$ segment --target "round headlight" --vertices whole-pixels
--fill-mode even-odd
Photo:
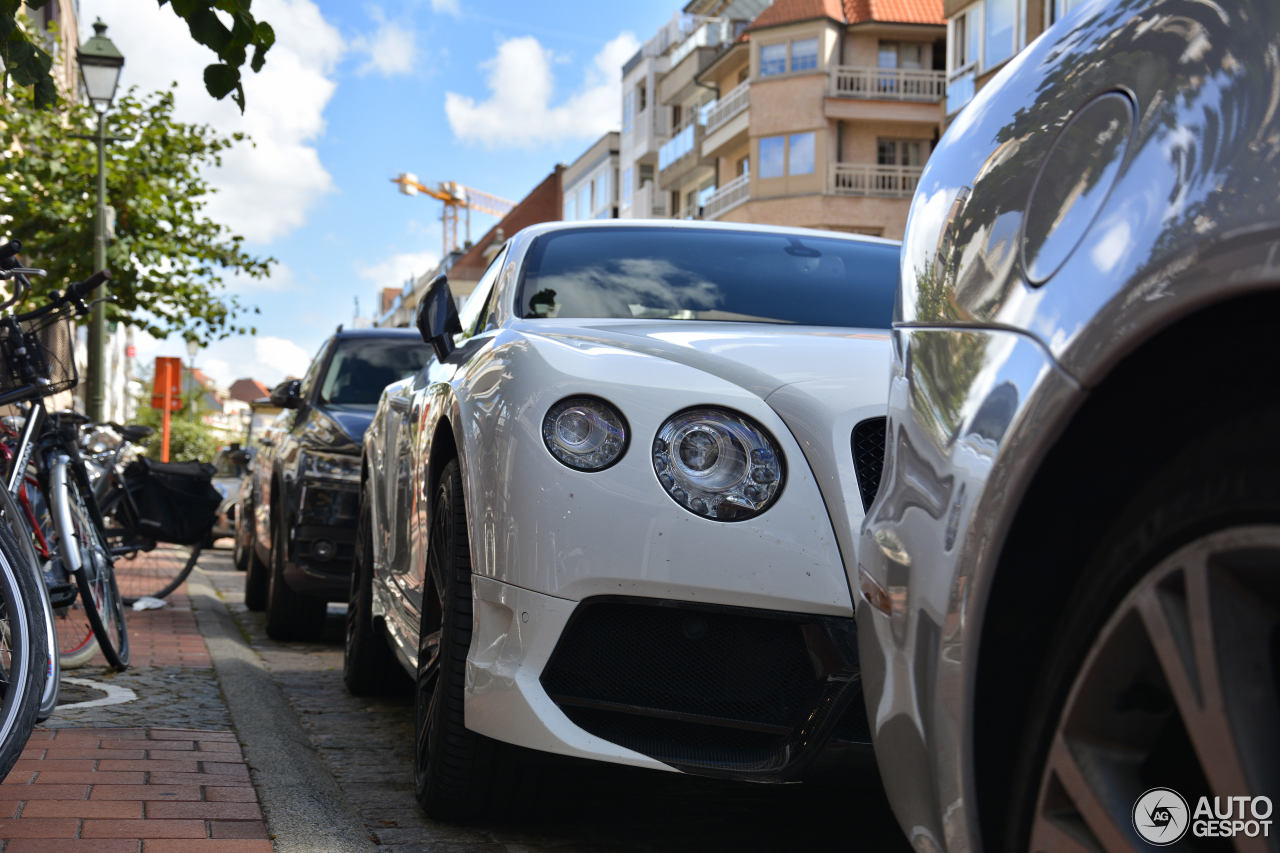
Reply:
[[[776,498],[782,488],[785,472],[781,451],[773,437],[760,425],[743,414],[715,407],[700,407],[679,412],[665,422],[655,438],[652,453],[655,472],[666,491],[679,504],[699,516],[722,521],[744,520],[763,512]]]
[[[628,438],[625,419],[617,409],[602,399],[586,396],[564,398],[549,409],[543,421],[542,434],[547,448],[556,459],[574,469],[585,471],[600,471],[615,463],[626,449]]]

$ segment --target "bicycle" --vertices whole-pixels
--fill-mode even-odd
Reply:
[[[47,413],[43,398],[75,386],[77,378],[72,351],[70,317],[89,313],[84,298],[108,278],[102,271],[33,310],[0,316],[0,343],[7,372],[0,372],[0,406],[18,404],[26,407],[16,442],[11,445],[12,461],[6,485],[12,528],[23,530],[27,543],[43,539],[50,530],[57,542],[57,560],[49,567],[56,573],[55,588],[68,575],[73,577],[89,626],[108,664],[119,671],[128,666],[128,637],[123,608],[102,523],[78,446],[78,426],[88,419],[75,413]],[[41,270],[13,269],[12,256],[16,251],[16,240],[0,249],[0,266],[8,266],[5,277],[15,281],[15,295],[2,306],[6,309],[18,301],[29,286],[26,275],[43,274]],[[46,525],[33,524],[31,517],[15,510],[24,490],[29,492],[36,483],[49,521]],[[52,676],[59,660],[51,654],[49,670]],[[47,604],[49,591],[42,590]],[[28,467],[34,465],[34,479]]]

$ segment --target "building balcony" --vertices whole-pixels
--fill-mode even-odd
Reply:
[[[708,135],[712,134],[726,123],[746,110],[749,105],[749,81],[744,81],[722,98],[706,114],[706,131]]]
[[[946,75],[944,71],[847,66],[834,66],[829,76],[828,97],[916,102],[937,104],[943,100],[946,90]]]
[[[667,214],[666,193],[660,191],[654,181],[645,181],[633,194],[630,207],[623,218],[665,218]]]
[[[914,193],[922,172],[922,167],[868,165],[841,163],[834,163],[830,166],[828,187],[831,194],[850,196],[895,198],[910,198]]]
[[[679,183],[685,176],[702,162],[701,151],[705,130],[696,112],[693,119],[661,146],[658,157],[658,182],[661,188],[670,189]]]
[[[651,155],[656,154],[667,139],[669,131],[667,115],[668,110],[650,107],[636,114],[631,128],[623,134],[623,146],[629,148],[631,159],[635,161],[652,160]]]
[[[706,220],[713,220],[718,218],[728,211],[740,205],[749,199],[749,175],[744,174],[736,178],[717,190],[709,197],[703,206],[702,213],[702,218]]]

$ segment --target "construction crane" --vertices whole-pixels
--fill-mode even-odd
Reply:
[[[412,196],[422,193],[442,202],[442,245],[444,258],[457,246],[458,209],[465,209],[465,241],[470,245],[470,212],[474,210],[502,218],[515,207],[516,203],[460,184],[454,181],[444,181],[437,183],[435,187],[430,187],[419,182],[416,175],[409,173],[402,173],[391,181],[398,185],[402,194]]]

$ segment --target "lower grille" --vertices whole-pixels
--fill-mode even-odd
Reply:
[[[606,597],[581,603],[540,678],[545,689],[567,716],[582,728],[605,739],[682,768],[736,775],[777,774],[796,760],[798,752],[824,739],[843,711],[856,691],[856,651],[852,620],[736,608]]]
[[[864,511],[868,510],[876,496],[883,471],[886,437],[886,417],[876,417],[859,422],[852,431],[851,441],[854,464]]]

